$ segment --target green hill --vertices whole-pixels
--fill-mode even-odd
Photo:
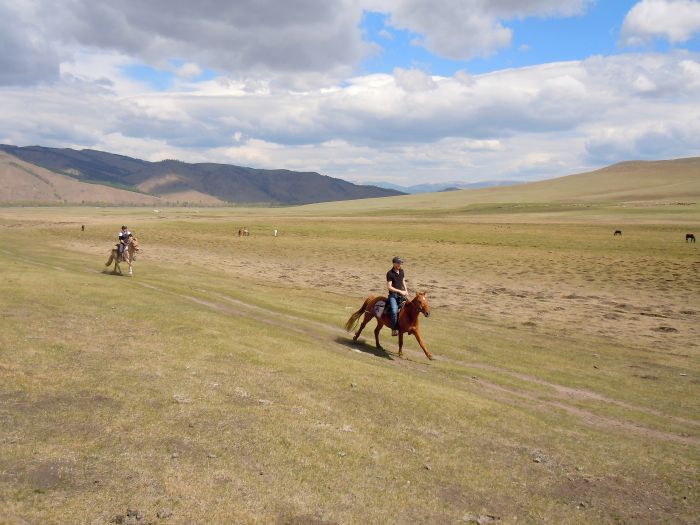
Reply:
[[[589,203],[694,201],[700,199],[700,157],[673,160],[624,162],[594,171],[519,185],[412,195],[380,199],[370,199],[360,202],[336,203],[333,208],[336,213],[351,213],[363,210],[377,212],[395,210],[456,210],[480,204],[517,203]],[[310,210],[323,211],[323,205],[308,206]]]

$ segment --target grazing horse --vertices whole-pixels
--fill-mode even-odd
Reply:
[[[399,357],[403,357],[403,338],[404,332],[414,336],[427,357],[432,361],[433,357],[426,347],[419,330],[419,314],[423,313],[427,318],[430,314],[430,307],[425,293],[418,292],[412,301],[407,301],[399,313],[398,321],[399,327]],[[382,297],[375,297],[369,296],[358,311],[354,312],[345,324],[346,331],[352,331],[360,318],[364,313],[364,318],[359,329],[352,338],[356,342],[360,334],[370,320],[375,316],[373,312],[376,304],[379,300],[386,300]],[[391,315],[387,312],[383,312],[381,316],[377,318],[377,325],[374,331],[376,348],[383,349],[379,342],[379,333],[383,326],[391,327]]]
[[[686,242],[690,242],[695,243],[696,241],[694,234],[690,233],[685,235],[687,236],[685,237],[686,241]]]
[[[617,235],[621,236],[622,235],[622,231],[620,230],[615,230],[614,235],[615,236],[619,236]]]
[[[109,258],[105,265],[108,266],[114,261],[115,267],[112,273],[123,275],[120,266],[120,262],[127,262],[129,269],[129,275],[133,276],[133,269],[132,267],[136,254],[139,250],[139,244],[136,237],[131,237],[124,251],[121,255],[118,252],[117,248],[113,248]]]

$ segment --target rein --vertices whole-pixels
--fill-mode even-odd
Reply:
[[[416,311],[416,317],[418,317],[418,314],[423,312],[423,310],[422,306],[415,304],[413,300],[406,302],[406,306],[412,306]]]

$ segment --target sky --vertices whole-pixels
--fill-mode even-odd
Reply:
[[[220,162],[260,168],[314,171],[356,182],[388,182],[404,185],[445,182],[518,181],[536,180],[584,171],[627,160],[700,156],[700,0],[236,0],[149,0],[0,0],[0,143],[98,149],[149,160],[176,159],[188,162]]]

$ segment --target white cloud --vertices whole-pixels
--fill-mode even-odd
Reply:
[[[389,25],[399,29],[409,30],[419,35],[415,42],[440,56],[460,60],[468,59],[478,56],[488,56],[500,49],[510,46],[512,41],[512,30],[504,26],[502,22],[531,16],[570,16],[583,13],[592,0],[445,0],[438,2],[431,0],[366,0],[366,7],[389,14]]]
[[[306,81],[325,81],[347,75],[363,57],[371,51],[371,46],[363,41],[359,27],[362,15],[361,6],[354,0],[287,0],[281,3],[270,0],[213,0],[206,2],[173,2],[169,0],[102,2],[90,0],[38,0],[11,3],[0,1],[0,41],[3,51],[0,57],[0,84],[16,84],[57,79],[59,62],[67,58],[56,54],[55,49],[73,50],[88,49],[119,53],[166,70],[171,60],[184,60],[202,67],[247,77],[291,79],[300,74],[308,74]],[[183,73],[193,77],[192,66],[187,64]]]
[[[396,85],[409,92],[429,91],[435,89],[437,85],[430,76],[422,71],[414,69],[407,70],[400,68],[396,68],[394,71],[394,77]]]
[[[202,75],[203,71],[196,63],[191,62],[187,62],[176,68],[175,72],[177,76],[186,79],[193,79],[198,77]]]
[[[393,0],[236,0],[211,0],[205,3],[163,0],[104,2],[89,0],[34,0],[27,2],[0,1],[0,85],[23,85],[58,80],[60,63],[75,61],[83,53],[122,55],[162,70],[171,71],[173,63],[184,63],[175,73],[183,79],[196,78],[205,68],[239,80],[252,79],[268,81],[273,85],[305,90],[334,83],[352,74],[364,58],[378,51],[378,45],[364,41],[361,25],[363,13],[369,10],[388,12],[391,27],[411,30],[416,34],[416,43],[443,57],[462,59],[488,55],[512,43],[512,30],[503,25],[504,21],[531,16],[570,16],[583,12],[591,0]],[[390,26],[380,33],[385,40],[393,37]]]
[[[696,0],[642,0],[633,7],[626,16],[622,28],[621,37],[624,44],[630,46],[637,46],[647,44],[657,38],[664,38],[675,44],[682,43],[688,40],[700,31],[700,3]]]
[[[678,51],[668,54],[631,54],[505,70],[482,75],[429,76],[418,70],[359,76],[329,87],[292,91],[258,80],[217,79],[200,82],[181,81],[171,93],[157,93],[125,76],[122,69],[130,58],[120,54],[85,54],[75,63],[63,63],[61,80],[52,86],[0,87],[0,142],[65,147],[91,147],[153,160],[167,157],[190,161],[220,161],[260,167],[311,170],[355,180],[438,181],[552,176],[622,160],[700,155],[700,54]]]

